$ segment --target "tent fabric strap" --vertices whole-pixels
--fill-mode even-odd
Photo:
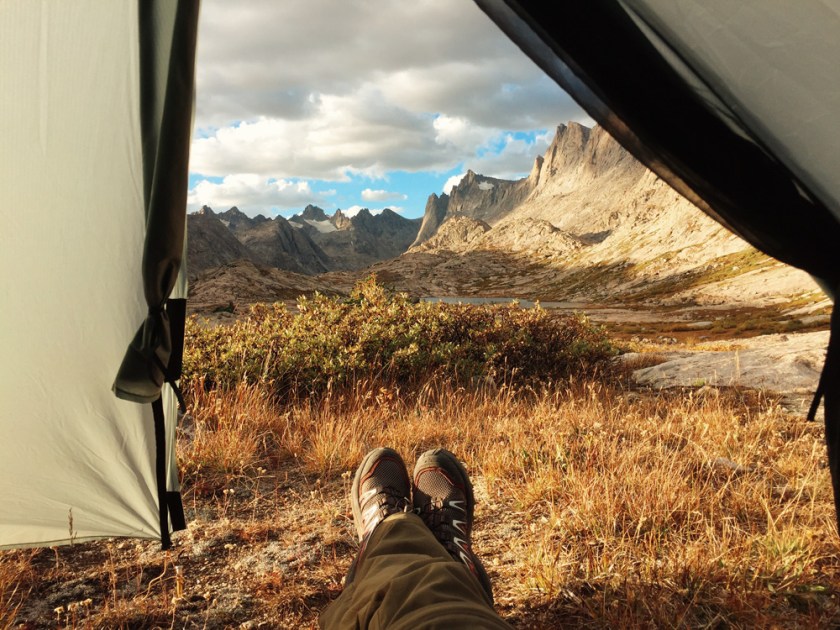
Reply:
[[[818,386],[807,417],[810,422],[814,420],[821,400],[824,404],[825,422],[825,436],[828,455],[829,470],[831,476],[838,533],[840,533],[840,386],[840,370],[840,310],[835,303],[831,318],[831,331],[824,365]]]
[[[159,369],[165,374],[167,374],[166,381],[170,386],[177,400],[179,410],[181,414],[186,414],[186,405],[182,390],[177,383],[177,378],[172,378],[167,372],[168,368],[162,363],[158,357],[154,357],[154,358]]]
[[[171,298],[166,301],[166,312],[169,319],[169,331],[171,343],[171,350],[168,361],[165,365],[157,354],[152,354],[152,361],[163,376],[165,382],[169,384],[176,396],[181,414],[186,414],[186,405],[182,391],[178,384],[182,372],[186,314],[186,298]]]
[[[180,492],[167,490],[167,452],[165,434],[165,418],[161,396],[152,403],[154,421],[155,443],[155,459],[156,477],[162,549],[166,550],[171,547],[169,528],[170,520],[174,531],[186,529],[186,521]],[[176,397],[180,414],[186,414],[186,404],[178,382],[181,376],[184,333],[185,329],[186,299],[168,299],[165,311],[169,315],[171,340],[173,347],[166,365],[157,354],[152,354],[151,361],[172,389]]]
[[[113,387],[116,397],[134,402],[151,403],[159,397],[164,380],[152,358],[156,355],[164,365],[169,365],[174,345],[171,339],[167,311],[161,309],[176,284],[183,252],[194,90],[195,55],[199,4],[198,0],[146,0],[138,3],[140,78],[140,108],[146,229],[143,252],[142,275],[144,295],[150,312],[131,342],[117,373]]]
[[[162,397],[157,400],[151,403],[154,417],[155,452],[155,467],[158,503],[159,507],[159,522],[162,550],[169,550],[172,545],[170,534],[170,520],[174,531],[186,529],[186,522],[180,492],[167,490],[167,455],[165,431],[165,418],[162,401]]]

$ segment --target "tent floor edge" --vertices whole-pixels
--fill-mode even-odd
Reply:
[[[840,309],[836,303],[833,308],[831,319],[831,329],[824,367],[817,393],[815,397],[815,404],[819,402],[818,396],[822,395],[825,419],[825,435],[830,473],[834,498],[836,523],[840,535],[840,393],[838,389],[840,378]]]
[[[155,467],[158,503],[159,507],[159,522],[162,550],[169,550],[172,546],[170,531],[170,517],[172,524],[172,530],[177,531],[187,528],[180,492],[167,490],[167,486],[165,420],[162,397],[155,401],[151,403],[153,412],[155,443]]]
[[[167,506],[173,530],[178,532],[187,528],[183,504],[180,492],[176,491],[166,491],[166,498]]]

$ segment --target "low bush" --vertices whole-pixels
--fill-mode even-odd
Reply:
[[[610,372],[610,359],[617,352],[604,331],[581,315],[560,317],[538,308],[525,310],[514,306],[451,305],[436,303],[413,303],[406,294],[389,292],[372,277],[358,284],[348,299],[318,295],[298,300],[298,314],[291,313],[281,304],[253,306],[247,317],[231,325],[209,328],[192,318],[187,326],[183,374],[188,382],[201,378],[207,387],[231,388],[243,382],[264,384],[277,394],[306,395],[351,385],[361,379],[374,380],[406,386],[419,385],[431,378],[447,378],[458,384],[500,382],[523,384],[560,381],[572,377],[589,377]]]

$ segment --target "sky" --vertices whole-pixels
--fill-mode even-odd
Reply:
[[[218,212],[236,206],[248,215],[289,216],[314,203],[331,213],[339,208],[352,214],[364,206],[375,212],[388,207],[410,218],[422,216],[428,195],[448,191],[469,169],[487,176],[514,179],[527,175],[536,156],[544,153],[557,125],[572,120],[591,125],[593,121],[469,0],[250,0],[246,2],[202,1],[197,58],[196,112],[191,153],[189,211],[208,205]]]

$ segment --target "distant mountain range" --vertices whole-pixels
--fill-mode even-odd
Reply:
[[[409,220],[387,210],[376,216],[364,210],[350,219],[340,211],[331,216],[313,205],[289,219],[249,218],[234,208],[218,215],[206,208],[189,218],[190,272],[241,260],[301,274],[317,274],[318,287],[346,293],[358,279],[374,271],[384,283],[419,296],[489,296],[538,298],[542,300],[703,305],[770,302],[817,291],[809,276],[762,255],[697,209],[631,156],[602,129],[571,123],[559,126],[545,155],[536,158],[529,176],[515,181],[486,177],[471,171],[447,194],[429,196],[423,220]],[[300,291],[312,290],[312,281],[305,281]],[[290,291],[289,282],[283,283],[283,296]]]
[[[207,270],[241,260],[298,274],[313,275],[331,271],[349,271],[362,269],[377,262],[398,256],[407,250],[416,238],[420,225],[420,219],[407,219],[388,209],[375,215],[365,208],[350,218],[339,210],[329,216],[320,207],[308,205],[303,212],[286,219],[281,216],[270,219],[261,215],[251,218],[235,207],[218,214],[206,206],[188,216],[188,268],[190,277],[194,279]]]

